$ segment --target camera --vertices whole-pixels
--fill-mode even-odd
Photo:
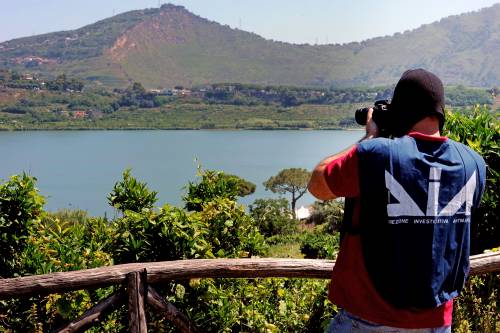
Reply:
[[[390,104],[388,100],[379,100],[374,103],[373,110],[372,118],[382,133],[389,133],[390,129],[390,120],[391,120],[389,108]],[[355,118],[356,122],[360,125],[366,125],[368,112],[369,108],[365,107],[366,108],[361,108],[355,111]]]

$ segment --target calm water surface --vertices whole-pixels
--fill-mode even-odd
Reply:
[[[274,196],[261,185],[264,181],[284,168],[297,167],[312,169],[320,159],[340,151],[361,138],[363,133],[359,131],[33,131],[29,132],[0,132],[0,178],[5,180],[11,175],[25,171],[38,178],[38,187],[43,195],[48,196],[46,209],[78,208],[86,210],[93,215],[114,214],[114,210],[108,206],[106,198],[116,181],[120,180],[123,169],[132,168],[132,174],[140,180],[148,183],[148,187],[159,192],[159,205],[167,202],[174,205],[182,205],[181,197],[185,192],[183,188],[189,180],[195,180],[197,160],[206,168],[215,169],[240,176],[257,184],[257,193],[239,200],[247,206],[257,198]],[[313,203],[313,198],[309,195],[299,200],[298,206]]]

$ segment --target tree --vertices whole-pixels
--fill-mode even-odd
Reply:
[[[11,79],[12,81],[16,81],[21,80],[21,76],[18,72],[14,71],[12,71],[11,74]]]
[[[256,185],[253,183],[247,180],[235,175],[229,174],[223,174],[223,178],[224,177],[228,179],[233,179],[233,181],[236,181],[238,188],[238,196],[240,197],[244,197],[250,195],[254,193],[256,189]]]
[[[293,217],[289,207],[288,201],[283,198],[278,199],[257,199],[249,207],[250,214],[255,221],[260,231],[265,237],[269,237],[277,235],[285,235],[295,233],[297,230],[297,221]]]
[[[277,175],[270,178],[262,184],[265,186],[266,190],[270,190],[274,193],[278,193],[282,194],[289,193],[292,195],[291,206],[294,215],[295,217],[295,209],[297,200],[301,198],[305,194],[307,190],[307,185],[309,180],[311,176],[311,173],[305,169],[301,168],[290,168],[281,170]]]
[[[125,90],[118,101],[119,106],[129,107],[130,106],[136,106],[142,108],[151,108],[155,107],[155,94],[147,92],[141,83],[135,82]]]

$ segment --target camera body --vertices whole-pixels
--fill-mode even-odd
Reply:
[[[391,129],[391,120],[389,108],[390,104],[388,100],[379,100],[374,103],[373,110],[372,118],[376,124],[378,126],[382,136],[389,136]],[[355,118],[356,122],[360,125],[366,125],[369,108],[365,107],[366,108],[361,108],[355,111]]]

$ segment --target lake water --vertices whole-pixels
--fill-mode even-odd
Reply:
[[[320,159],[341,151],[361,138],[363,133],[359,131],[30,131],[26,132],[0,132],[0,178],[4,180],[10,176],[25,171],[38,178],[38,188],[47,198],[46,210],[67,208],[87,210],[91,215],[115,214],[114,210],[108,206],[106,198],[116,181],[120,180],[124,169],[132,167],[132,174],[140,180],[148,183],[149,188],[159,192],[159,204],[168,203],[175,205],[182,205],[181,197],[185,192],[183,188],[189,181],[195,179],[198,160],[204,168],[216,169],[242,177],[257,184],[257,193],[239,200],[247,206],[257,198],[277,197],[263,188],[263,182],[284,168],[299,167],[311,170]],[[298,201],[298,206],[312,203],[314,199],[309,194]]]

